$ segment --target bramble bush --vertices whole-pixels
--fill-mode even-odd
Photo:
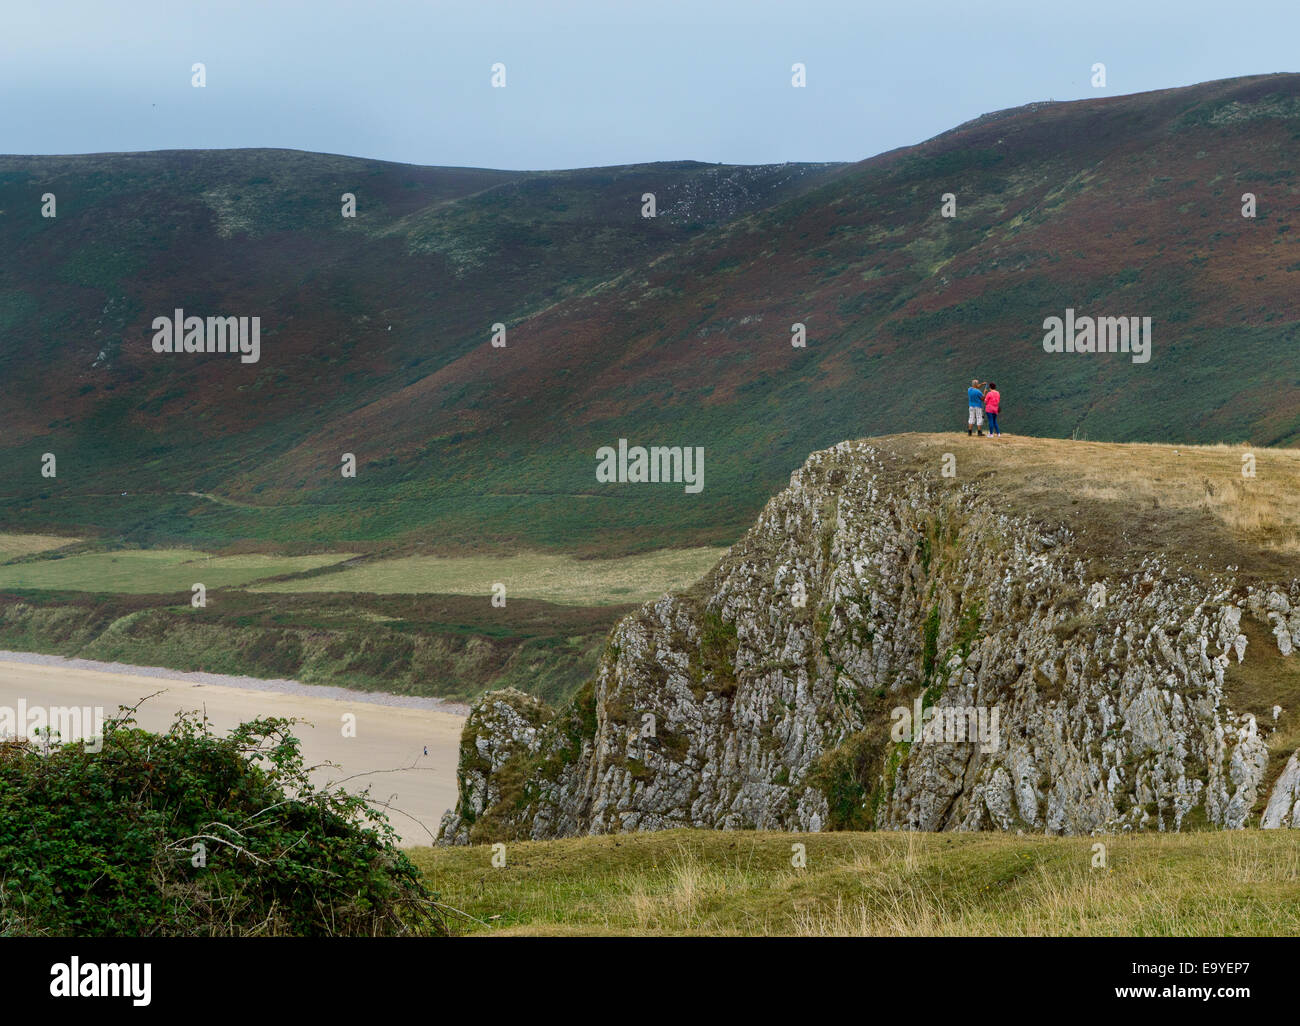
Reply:
[[[137,729],[129,711],[105,726],[102,751],[92,753],[82,743],[39,745],[23,740],[0,742],[0,935],[121,936],[232,935],[394,935],[445,931],[444,911],[403,852],[387,819],[360,795],[311,784],[290,719],[268,718],[249,721],[219,738],[194,714],[180,716],[165,735]]]

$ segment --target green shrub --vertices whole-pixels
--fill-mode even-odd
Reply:
[[[863,731],[851,736],[834,748],[822,753],[810,768],[806,781],[826,797],[828,809],[827,830],[874,830],[876,803],[872,802],[873,793],[879,790],[880,763],[883,752],[882,740],[874,731]]]
[[[383,814],[373,810],[364,797],[311,784],[289,719],[254,719],[218,738],[195,716],[180,717],[166,735],[137,730],[129,716],[106,724],[101,752],[91,752],[82,744],[53,745],[47,753],[26,740],[0,743],[0,935],[129,936],[226,935],[391,935],[430,930],[443,933],[441,910],[414,867],[395,846],[395,834]]]

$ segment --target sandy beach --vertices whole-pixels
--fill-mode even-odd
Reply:
[[[260,716],[296,717],[306,764],[335,763],[313,773],[317,784],[355,776],[344,785],[357,792],[370,785],[372,797],[391,804],[388,815],[404,846],[430,844],[444,810],[455,804],[457,750],[464,718],[458,708],[436,700],[383,696],[328,697],[309,693],[318,690],[333,696],[349,694],[339,689],[318,689],[291,682],[271,682],[272,686],[235,686],[217,681],[248,683],[247,679],[181,673],[153,668],[107,666],[37,654],[0,652],[0,706],[17,707],[21,698],[29,706],[102,706],[106,716],[117,715],[119,705],[130,705],[159,691],[136,711],[138,725],[153,731],[166,731],[178,711],[204,711],[217,731],[223,732],[244,720]],[[355,715],[355,737],[343,737],[344,715]]]

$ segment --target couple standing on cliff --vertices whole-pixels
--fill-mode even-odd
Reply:
[[[993,382],[982,383],[977,379],[973,379],[968,390],[968,436],[972,435],[972,429],[983,438],[983,421],[986,414],[989,422],[988,437],[1001,436],[997,420],[1000,404],[1000,394]]]

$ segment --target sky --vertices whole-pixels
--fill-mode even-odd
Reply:
[[[688,159],[711,162],[853,161],[928,138],[986,112],[1034,102],[1124,94],[1244,75],[1300,70],[1300,0],[1264,0],[1236,6],[1217,0],[890,0],[458,0],[259,0],[199,3],[192,0],[3,0],[0,4],[0,151],[35,154],[241,147],[283,147],[430,165],[549,169]],[[805,65],[806,87],[791,86],[794,63]],[[505,64],[505,88],[492,87],[493,64]],[[1106,87],[1093,87],[1093,64],[1105,64]],[[205,65],[206,86],[192,86],[194,63]]]

